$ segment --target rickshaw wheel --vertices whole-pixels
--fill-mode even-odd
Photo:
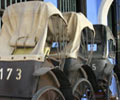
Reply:
[[[33,100],[65,100],[64,96],[63,95],[60,91],[60,90],[54,87],[50,86],[46,86],[42,88],[36,92],[32,99]]]
[[[95,97],[93,88],[91,84],[87,79],[82,78],[80,79],[79,79],[76,83],[73,88],[73,94],[75,98],[75,100],[83,100],[81,99],[90,100],[96,100]]]
[[[114,74],[110,75],[108,82],[107,88],[107,92],[106,90],[107,93],[106,96],[106,100],[120,100],[120,90],[119,81],[117,76],[114,72]],[[116,84],[116,94],[113,98],[112,94],[112,90],[111,92],[110,87],[112,80],[112,75],[114,75],[115,80]]]

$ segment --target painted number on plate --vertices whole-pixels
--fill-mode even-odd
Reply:
[[[92,69],[95,70],[96,70],[96,64],[92,64]]]
[[[20,68],[16,69],[17,75],[16,77],[15,75],[16,79],[17,80],[21,80],[22,75],[21,77],[22,74],[22,71]],[[7,68],[6,72],[7,70],[7,75],[6,80],[9,80],[12,74],[13,70],[12,68]],[[4,71],[3,73],[4,69],[2,68],[0,68],[0,80],[3,80]]]

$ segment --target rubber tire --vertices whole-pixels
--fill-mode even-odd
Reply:
[[[60,95],[62,99],[60,100],[65,100],[64,96],[63,95],[60,90],[52,86],[46,86],[42,88],[35,93],[32,99],[33,100],[39,100],[39,99],[43,94],[49,90],[51,90],[55,91]]]

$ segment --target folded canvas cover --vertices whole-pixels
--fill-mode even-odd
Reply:
[[[4,13],[2,20],[3,21],[3,25],[2,30],[0,36],[0,55],[1,55],[3,59],[11,59],[11,57],[10,56],[17,46],[18,47],[32,47],[34,48],[30,54],[25,56],[30,59],[29,60],[41,58],[40,60],[44,61],[44,49],[46,41],[46,39],[51,40],[51,38],[59,36],[63,34],[65,35],[63,36],[68,38],[66,39],[70,41],[68,45],[66,47],[66,52],[63,53],[66,55],[67,55],[67,57],[77,58],[78,53],[80,45],[81,33],[84,28],[87,27],[94,31],[93,27],[92,25],[82,13],[75,13],[73,12],[69,13],[65,13],[62,15],[60,11],[50,3],[46,3],[38,1],[30,1],[32,2],[27,2],[15,4],[7,8]],[[19,60],[23,58],[23,55],[15,55],[14,59]],[[67,33],[66,30],[66,24],[67,26]]]
[[[56,36],[58,33],[63,32],[61,27],[65,27],[66,25],[66,23],[60,11],[54,6],[50,3],[46,3],[38,1],[31,1],[29,2],[19,3],[8,7],[5,11],[2,19],[3,23],[2,32],[1,30],[0,39],[0,55],[2,55],[6,56],[11,55],[15,48],[18,47],[34,47],[34,48],[30,55],[41,55],[44,59],[44,49],[47,36]],[[20,58],[20,54],[18,57],[16,55],[16,59],[18,59]],[[48,34],[48,30],[49,28],[49,32]],[[33,56],[32,58],[34,58]]]
[[[71,13],[63,13],[64,18],[67,20],[67,34],[70,42],[69,43],[66,47],[66,53],[68,54],[66,54],[68,57],[77,58],[79,50],[81,37],[81,33],[83,29],[87,27],[91,30],[93,31],[94,35],[95,35],[94,29],[93,26],[87,18],[81,13],[69,12]]]

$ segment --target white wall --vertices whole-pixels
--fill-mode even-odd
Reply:
[[[101,24],[107,25],[108,24],[107,21],[107,17],[109,9],[111,5],[114,0],[102,0],[99,10],[98,15],[98,23]]]

